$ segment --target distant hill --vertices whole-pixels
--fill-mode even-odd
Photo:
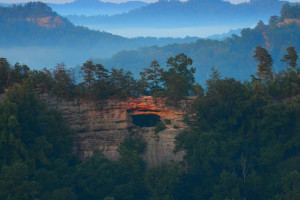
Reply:
[[[230,30],[229,32],[222,34],[215,34],[208,37],[206,38],[208,39],[219,40],[223,40],[229,37],[234,34],[240,36],[241,34],[242,29],[237,29],[235,30]]]
[[[176,0],[161,0],[159,1],[140,8],[135,9],[127,13],[119,14],[111,16],[89,16],[91,17],[83,16],[67,16],[74,23],[78,25],[99,25],[104,31],[108,28],[135,27],[157,27],[161,28],[174,27],[185,27],[208,26],[218,26],[231,25],[243,27],[249,27],[254,25],[257,21],[262,20],[266,21],[270,16],[279,14],[281,6],[286,2],[278,0],[250,0],[250,2],[238,4],[233,4],[220,0],[191,0],[184,2]]]
[[[6,24],[7,25],[19,25],[25,23],[25,27],[27,25],[34,24],[41,27],[50,28],[74,28],[74,25],[68,20],[58,15],[57,13],[53,12],[51,8],[42,3],[29,3],[24,6],[20,5],[15,5],[11,7],[0,7],[0,22],[4,29],[2,29],[4,32]]]
[[[110,34],[106,32],[92,31],[86,28],[74,26],[69,20],[59,15],[45,4],[37,2],[38,3],[30,3],[23,5],[17,5],[9,7],[0,7],[0,56],[9,58],[12,62],[19,61],[35,65],[34,67],[39,67],[36,65],[46,66],[52,65],[64,61],[68,64],[75,65],[83,62],[92,57],[99,57],[101,58],[108,57],[119,51],[127,49],[136,49],[145,46],[159,45],[160,46],[172,43],[184,43],[194,41],[198,38],[187,38],[183,39],[175,38],[138,38],[130,39]]]
[[[119,4],[115,3],[106,2],[102,2],[98,0],[77,0],[75,1],[70,3],[62,4],[48,4],[52,9],[62,15],[88,15],[86,16],[95,15],[111,15],[123,13],[142,7],[147,5],[147,3],[139,1],[131,1]]]
[[[200,83],[204,84],[210,73],[210,69],[213,65],[220,71],[222,76],[229,77],[234,77],[240,80],[248,80],[251,74],[255,74],[257,64],[253,58],[253,52],[256,46],[262,46],[268,49],[273,57],[274,61],[274,68],[277,72],[281,69],[285,68],[285,64],[280,61],[286,52],[286,48],[293,45],[299,53],[300,51],[300,24],[295,22],[293,23],[284,23],[286,18],[282,17],[272,17],[270,25],[265,25],[260,21],[254,29],[246,28],[241,31],[241,36],[233,35],[224,40],[220,41],[208,39],[199,39],[198,41],[187,44],[172,44],[162,47],[151,47],[130,51],[123,51],[116,54],[110,59],[97,60],[97,62],[109,67],[120,67],[138,74],[144,67],[148,67],[155,58],[162,66],[166,66],[166,59],[180,53],[185,53],[194,61],[193,66],[197,69],[196,74],[196,78]],[[300,13],[300,5],[292,7],[286,4],[282,13],[288,12],[293,14],[286,15],[287,17],[296,16]]]

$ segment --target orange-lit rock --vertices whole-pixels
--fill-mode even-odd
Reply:
[[[26,20],[28,22],[34,23],[42,27],[48,28],[54,28],[61,27],[65,26],[65,25],[62,19],[57,16],[55,17],[49,16],[45,16],[47,17],[27,17]],[[22,19],[19,19],[19,21],[22,21]]]
[[[72,101],[65,101],[44,93],[42,97],[49,107],[54,108],[62,112],[64,117],[75,131],[76,135],[73,152],[82,160],[93,155],[94,150],[100,150],[108,159],[115,160],[119,158],[119,154],[117,150],[120,144],[127,138],[131,136],[141,136],[147,144],[146,150],[143,156],[149,167],[151,167],[170,160],[182,160],[184,153],[180,152],[176,154],[173,154],[175,137],[186,127],[183,122],[183,118],[189,106],[194,99],[190,97],[182,100],[176,108],[165,104],[165,99],[161,98],[156,99],[150,96],[145,96],[124,101],[110,100],[101,103],[91,102],[87,102],[79,100]],[[159,133],[155,133],[155,127],[138,127],[132,123],[132,115],[142,115],[153,114],[160,116],[162,122],[168,120],[167,128]]]
[[[283,22],[280,22],[276,25],[280,27],[282,27],[280,26],[287,25],[293,23],[300,24],[300,19],[294,18],[285,18]]]

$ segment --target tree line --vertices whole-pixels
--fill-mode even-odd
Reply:
[[[265,24],[261,21],[253,28],[245,28],[240,31],[240,34],[234,34],[222,40],[200,39],[192,43],[184,44],[171,44],[166,46],[160,47],[155,46],[142,48],[137,50],[122,51],[115,54],[109,59],[97,59],[98,62],[108,67],[121,67],[127,70],[130,70],[136,74],[140,72],[141,66],[145,66],[155,59],[162,65],[169,57],[183,52],[193,59],[193,67],[197,68],[195,75],[196,79],[201,85],[205,85],[205,81],[208,77],[212,66],[217,67],[222,74],[227,77],[233,77],[238,80],[250,80],[250,75],[256,73],[255,62],[252,58],[252,53],[256,46],[265,46],[274,60],[273,66],[278,71],[285,68],[280,61],[284,55],[287,47],[292,46],[299,50],[300,46],[299,38],[300,28],[299,24],[293,23],[287,24],[281,23],[280,27],[278,23],[283,22],[285,17],[294,16],[294,13],[300,13],[299,5],[287,5],[282,8],[282,16],[274,16],[270,17],[269,23]]]
[[[134,97],[142,95],[167,96],[171,99],[179,99],[185,96],[194,95],[199,84],[195,84],[194,74],[196,69],[189,66],[192,64],[192,60],[184,54],[179,54],[174,57],[170,57],[167,62],[168,69],[166,72],[155,59],[148,68],[144,68],[144,71],[140,73],[140,78],[136,80],[130,71],[125,71],[121,69],[112,68],[111,70],[106,69],[102,64],[95,64],[91,59],[82,64],[80,72],[82,76],[82,82],[76,84],[75,76],[72,70],[66,68],[63,63],[59,64],[52,70],[45,69],[41,70],[31,70],[25,65],[21,65],[17,63],[15,66],[11,67],[5,58],[1,59],[0,75],[1,79],[0,86],[2,91],[15,83],[19,83],[23,80],[29,81],[35,90],[41,92],[51,92],[62,98],[71,99],[76,97],[85,98],[89,100],[104,100],[110,98],[118,98],[123,100],[129,97]]]
[[[83,81],[76,84],[76,78],[73,69],[67,69],[64,63],[58,64],[51,70],[45,68],[42,70],[31,70],[28,66],[17,63],[11,67],[5,58],[0,58],[0,93],[4,92],[4,88],[7,88],[15,83],[19,83],[25,80],[31,82],[34,89],[40,92],[51,92],[62,98],[71,99],[76,97],[85,98],[89,100],[104,100],[110,98],[118,98],[123,100],[129,97],[134,97],[143,95],[162,96],[169,97],[169,99],[178,100],[185,96],[193,96],[203,92],[203,88],[195,81],[194,75],[197,68],[191,67],[193,60],[182,53],[167,59],[167,70],[164,70],[160,65],[157,60],[153,60],[149,66],[139,73],[140,77],[136,79],[132,73],[123,69],[119,69],[113,68],[110,70],[106,68],[101,64],[96,64],[91,59],[82,64],[80,71],[82,77],[78,78]],[[254,51],[254,58],[259,62],[257,75],[259,79],[267,81],[273,79],[276,73],[272,67],[273,63],[273,59],[267,50],[259,45]],[[287,47],[286,52],[281,61],[286,63],[286,70],[295,71],[298,57],[297,53],[294,47]]]

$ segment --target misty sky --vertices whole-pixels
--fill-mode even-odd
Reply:
[[[39,0],[39,1],[47,3],[57,3],[61,4],[74,1],[75,0]],[[26,2],[33,1],[35,0],[0,0],[0,3],[21,3]],[[104,2],[110,2],[119,3],[129,1],[137,1],[137,0],[101,0]],[[227,0],[225,1],[229,1],[233,3],[237,3],[249,1],[250,0]],[[158,1],[156,0],[139,0],[138,1],[142,1],[150,3]],[[287,1],[294,2],[300,2],[300,0],[289,0]]]

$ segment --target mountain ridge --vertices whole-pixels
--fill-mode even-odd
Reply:
[[[205,0],[190,0],[185,2],[177,1],[178,0],[168,1],[163,0],[132,10],[127,13],[123,13],[111,16],[102,16],[102,15],[86,17],[87,16],[67,16],[74,23],[78,25],[97,24],[100,26],[117,27],[191,27],[207,25],[219,25],[230,22],[231,24],[251,26],[260,20],[267,20],[270,16],[279,14],[281,6],[286,3],[286,1],[272,0],[267,0],[261,1],[251,0],[250,2],[235,4],[221,0],[215,0],[211,1]]]
[[[131,1],[123,3],[102,2],[97,0],[77,0],[75,1],[70,3],[62,4],[55,4],[51,3],[47,4],[49,6],[55,11],[61,14],[62,15],[85,15],[89,16],[94,15],[113,15],[128,12],[135,9],[148,5],[147,3],[140,1]]]
[[[256,46],[261,46],[269,50],[274,60],[274,68],[277,72],[285,67],[281,61],[286,49],[290,46],[294,46],[299,52],[300,48],[300,23],[283,23],[285,18],[282,16],[275,19],[271,16],[269,25],[265,25],[261,20],[254,29],[246,28],[242,29],[240,37],[235,34],[221,41],[209,39],[200,39],[195,42],[187,44],[172,44],[161,47],[149,47],[131,51],[122,51],[116,54],[109,59],[98,59],[97,62],[109,67],[121,67],[136,74],[142,71],[141,66],[147,67],[155,59],[164,67],[166,67],[166,60],[170,57],[183,52],[193,60],[193,67],[197,68],[195,77],[203,86],[212,66],[217,67],[223,77],[233,77],[239,80],[248,80],[251,74],[255,74],[256,68],[256,64],[253,58],[253,52]],[[299,13],[300,5],[298,5],[293,12]],[[288,5],[282,9],[292,10]]]
[[[131,50],[146,46],[158,45],[160,46],[172,43],[182,43],[194,41],[198,38],[191,38],[193,37],[183,39],[177,38],[133,38],[131,39],[104,32],[90,30],[84,27],[75,26],[67,19],[59,15],[44,3],[30,3],[23,5],[18,5],[7,7],[0,7],[0,44],[1,46],[0,51],[1,55],[14,62],[25,62],[30,65],[36,61],[40,66],[49,65],[54,65],[60,62],[64,61],[73,65],[79,64],[92,57],[109,57],[118,51],[127,49]],[[44,60],[47,56],[47,61]],[[39,55],[40,52],[44,54]]]

